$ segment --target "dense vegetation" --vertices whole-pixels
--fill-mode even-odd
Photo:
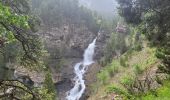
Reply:
[[[164,64],[164,66],[161,66],[161,69],[166,72],[168,72],[170,64],[169,59],[170,59],[169,56],[170,53],[169,44],[170,39],[169,34],[169,23],[170,25],[169,18],[169,13],[170,9],[169,7],[170,1],[168,0],[163,0],[165,1],[159,0],[154,1],[152,0],[144,0],[146,1],[140,0],[133,1],[131,0],[118,0],[118,2],[120,5],[119,10],[120,8],[120,15],[124,17],[127,22],[137,26],[140,28],[141,32],[142,33],[146,35],[146,36],[153,46],[155,46],[159,48],[157,52],[157,57],[162,59]]]
[[[170,2],[167,0],[161,1],[163,0],[117,0],[119,4],[119,8],[118,6],[120,16],[124,18],[125,23],[127,23],[130,31],[126,36],[122,36],[120,40],[117,38],[120,34],[113,33],[106,47],[104,59],[108,60],[101,60],[104,67],[97,75],[98,80],[93,89],[95,94],[91,97],[97,99],[105,98],[110,99],[114,97],[119,100],[123,99],[138,100],[167,100],[169,94],[168,90],[169,84],[168,85],[169,79],[169,73],[170,63],[169,56],[170,52],[169,45],[169,13],[170,9],[169,8]],[[124,52],[117,53],[118,50],[123,50]],[[157,85],[152,86],[154,81]],[[163,76],[159,77],[161,73]],[[99,98],[98,95],[102,96]],[[157,88],[158,85],[160,88]],[[157,66],[158,68],[156,71]],[[117,55],[120,54],[120,56]],[[118,40],[118,45],[117,43]]]
[[[24,0],[13,0],[15,1],[7,0],[0,0],[0,94],[0,98],[5,99],[31,99],[52,100],[56,99],[56,91],[54,87],[51,72],[48,68],[48,66],[45,66],[46,61],[43,61],[47,54],[44,48],[41,40],[39,34],[36,34],[39,28],[46,30],[51,28],[56,27],[60,28],[68,25],[73,28],[75,27],[79,28],[80,27],[86,27],[92,32],[97,33],[101,25],[100,18],[96,13],[84,7],[79,5],[77,0],[34,0],[30,1]],[[26,68],[29,70],[33,70],[40,71],[45,73],[45,81],[41,88],[36,88],[26,83],[19,81],[13,76],[14,72],[16,66],[21,66]],[[9,93],[5,92],[9,90]]]
[[[120,16],[115,15],[113,19],[104,19],[95,12],[88,9],[80,5],[79,4],[78,0],[5,0],[0,0],[0,99],[5,100],[31,100],[54,100],[57,98],[56,94],[57,94],[53,83],[51,70],[46,65],[47,61],[43,61],[46,57],[48,59],[46,50],[45,50],[39,35],[35,33],[40,29],[45,30],[55,28],[62,28],[68,25],[71,29],[85,27],[91,32],[96,33],[99,31],[107,33],[112,33],[106,44],[103,57],[100,59],[99,64],[103,67],[97,75],[97,82],[92,85],[92,90],[95,94],[101,90],[100,95],[108,95],[113,93],[118,94],[118,99],[125,99],[154,100],[152,99],[161,100],[159,99],[167,100],[169,99],[170,91],[169,77],[170,71],[170,27],[170,0],[117,0],[119,6],[118,8]],[[14,78],[14,66],[21,66],[30,70],[42,71],[45,75],[45,78],[42,87],[36,87],[18,80]],[[58,48],[56,53],[57,58],[62,58],[61,50]],[[166,80],[163,79],[157,76],[158,72],[163,74]],[[60,59],[57,66],[61,67],[64,59]],[[118,27],[125,28],[125,32],[119,32]],[[152,83],[155,82],[157,83],[153,90]],[[155,72],[151,72],[158,67],[160,68]]]
[[[30,8],[29,1],[25,0],[17,0],[13,1],[9,0],[0,0],[0,71],[1,69],[0,76],[0,99],[4,100],[11,99],[18,99],[16,100],[24,99],[28,100],[29,99],[36,99],[47,100],[46,97],[49,100],[52,100],[53,96],[53,92],[52,91],[48,92],[48,87],[40,88],[36,89],[32,89],[29,85],[22,82],[14,79],[12,74],[14,70],[12,66],[18,65],[26,67],[29,69],[38,70],[42,70],[43,68],[43,62],[42,58],[44,54],[43,45],[42,47],[41,41],[37,35],[33,33],[36,32],[36,27],[38,23],[37,19],[32,16],[30,12]],[[46,78],[51,79],[51,76]],[[52,86],[53,84],[54,83],[49,84]]]
[[[100,26],[98,22],[97,24],[97,21],[99,18],[97,14],[98,13],[93,12],[90,10],[82,6],[79,6],[78,0],[47,0],[49,1],[43,0],[32,0],[33,7],[34,13],[36,13],[42,20],[46,27],[61,27],[65,25],[69,25],[71,27],[78,27],[76,28],[83,26],[81,25],[85,25],[90,30],[93,32],[97,33],[99,29]]]

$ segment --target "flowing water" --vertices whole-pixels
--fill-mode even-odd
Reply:
[[[83,61],[78,63],[74,66],[74,72],[76,75],[74,79],[75,83],[74,87],[69,91],[68,90],[68,94],[66,98],[68,100],[79,100],[83,94],[85,90],[86,86],[85,85],[85,80],[83,78],[85,77],[83,77],[85,73],[87,70],[88,66],[94,62],[93,59],[94,52],[96,40],[96,37],[91,44],[90,43],[88,47],[85,51],[83,57]]]

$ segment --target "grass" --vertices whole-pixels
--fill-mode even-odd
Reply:
[[[110,72],[104,70],[102,71],[101,72],[97,74],[97,78],[101,84],[106,84],[110,78],[109,73]]]
[[[133,67],[134,67],[134,72],[137,76],[137,74],[142,74],[143,72],[142,68],[139,64],[135,64]]]
[[[140,97],[136,97],[137,100],[170,100],[170,80],[167,80],[163,82],[163,86],[159,88],[156,90],[154,91],[156,92],[151,91],[150,90],[147,94],[139,96]]]
[[[157,49],[145,47],[142,51],[139,51],[131,50],[122,55],[119,59],[114,59],[113,58],[112,63],[108,64],[102,69],[100,73],[97,74],[98,82],[102,83],[98,86],[97,92],[92,96],[93,99],[90,98],[89,100],[93,100],[97,99],[98,100],[100,96],[106,93],[109,94],[115,93],[117,94],[121,94],[122,97],[126,99],[124,100],[131,100],[129,99],[137,100],[132,98],[134,98],[134,97],[129,90],[130,90],[129,86],[131,86],[134,82],[136,77],[140,74],[141,74],[140,77],[146,69],[154,66],[158,61],[156,57],[155,56],[155,50]],[[107,99],[109,100],[112,99],[108,97]],[[143,100],[142,98],[141,100]],[[147,100],[146,98],[145,100]]]
[[[133,84],[134,80],[134,77],[130,75],[129,75],[122,77],[120,83],[124,85],[129,86],[132,84]]]
[[[127,64],[128,58],[128,56],[122,56],[120,59],[120,65],[124,67],[128,67],[128,62]]]
[[[115,76],[113,75],[117,73],[118,73],[120,64],[119,65],[119,61],[115,60],[113,60],[111,64],[108,65],[99,73],[97,75],[98,80],[102,83],[100,84],[106,84],[110,78],[111,77]]]
[[[124,89],[120,87],[113,84],[109,85],[108,84],[106,91],[108,93],[113,93],[114,92],[120,95],[125,95],[127,97],[131,97],[131,95]]]

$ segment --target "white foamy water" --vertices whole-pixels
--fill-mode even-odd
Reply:
[[[73,88],[69,91],[68,92],[66,99],[69,100],[79,100],[84,92],[86,87],[85,84],[84,75],[88,67],[88,65],[92,64],[94,62],[93,59],[94,52],[96,40],[96,37],[91,44],[90,43],[88,47],[85,51],[83,57],[84,57],[82,62],[77,63],[74,67],[74,72],[76,76],[74,78],[75,84]]]

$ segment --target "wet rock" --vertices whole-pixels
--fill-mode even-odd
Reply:
[[[93,83],[97,82],[97,76],[96,76],[99,71],[100,71],[101,67],[98,63],[95,63],[89,66],[86,74],[85,77],[86,90],[81,100],[87,100],[88,96],[92,94],[90,93],[93,93],[92,87]]]
[[[110,33],[107,33],[103,31],[101,31],[97,38],[96,45],[95,53],[94,57],[97,61],[98,60],[102,57],[104,56],[104,50],[106,46],[107,42],[107,41],[110,37]]]
[[[71,80],[69,79],[63,79],[63,80],[55,84],[57,91],[57,93],[59,97],[58,96],[59,100],[67,100],[65,98],[67,94],[66,95],[67,91],[69,91],[73,86],[73,84]]]
[[[59,98],[62,100],[65,94],[65,92],[71,89],[73,83],[72,79],[74,78],[74,66],[75,64],[83,59],[83,55],[84,51],[97,35],[97,33],[90,32],[85,26],[64,25],[59,28],[54,28],[47,30],[43,30],[39,32],[40,36],[44,39],[45,46],[50,55],[49,62],[48,66],[50,67],[53,75],[54,78],[55,76],[55,82],[57,86],[57,89],[59,94]],[[94,59],[100,59],[103,55],[106,39],[108,39],[108,34],[105,34],[105,32],[101,32],[97,40],[96,46]],[[97,68],[94,70],[90,68],[87,70],[93,70],[92,73],[98,71],[98,67],[91,67],[93,68]],[[60,65],[59,61],[60,59],[64,59],[64,64],[62,65]],[[87,77],[91,77],[91,75],[96,76],[93,74],[89,74],[92,72],[88,72],[87,75]],[[91,84],[93,81],[90,80],[87,84]],[[60,73],[60,75],[58,75],[56,74]],[[57,65],[59,65],[59,66],[57,68]],[[43,34],[40,33],[45,33]]]

